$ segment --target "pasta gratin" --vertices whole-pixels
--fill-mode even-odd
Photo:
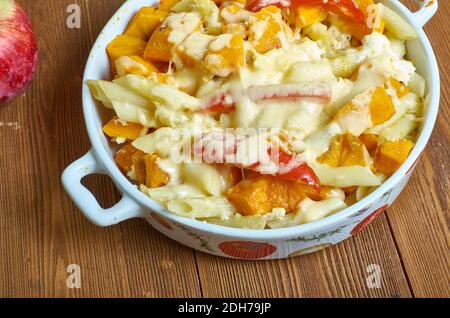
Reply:
[[[104,133],[120,146],[115,156],[116,165],[149,197],[174,214],[226,226],[253,229],[288,227],[322,219],[362,199],[398,169],[413,148],[418,126],[422,119],[425,82],[406,58],[405,41],[416,38],[416,31],[397,14],[382,4],[367,0],[232,0],[163,0],[158,7],[144,7],[138,11],[123,34],[116,37],[107,47],[113,80],[88,81],[93,96],[116,114],[103,128]]]

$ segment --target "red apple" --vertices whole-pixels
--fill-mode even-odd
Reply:
[[[36,42],[29,18],[20,6],[13,0],[0,0],[0,103],[7,101],[15,96],[31,81],[36,70],[38,56]]]

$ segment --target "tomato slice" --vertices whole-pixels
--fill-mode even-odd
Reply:
[[[250,86],[247,90],[246,95],[254,102],[259,102],[267,100],[302,100],[320,103],[325,103],[330,101],[332,94],[332,90],[330,84],[320,83],[305,84],[286,84],[264,85],[260,85]]]
[[[307,163],[303,161],[299,161],[295,156],[284,151],[280,151],[275,155],[277,161],[280,166],[279,172],[274,175],[280,178],[286,180],[296,181],[300,181],[313,187],[316,191],[320,191],[320,182],[318,177],[313,170]],[[274,155],[270,153],[271,150],[268,151],[272,158]]]
[[[212,132],[204,135],[194,143],[193,148],[194,153],[200,155],[203,160],[208,163],[223,164],[240,168],[260,174],[267,173],[285,180],[299,181],[311,186],[318,191],[320,191],[320,183],[319,179],[311,167],[297,156],[272,145],[267,146],[266,150],[269,162],[262,162],[258,158],[250,164],[243,164],[243,162],[237,161],[235,157],[227,156],[239,153],[239,145],[246,145],[244,141],[247,140],[244,136],[238,140],[233,133]],[[263,172],[267,166],[271,166],[273,163],[276,169],[269,172]]]
[[[362,25],[365,25],[365,16],[363,12],[353,0],[338,0],[337,2],[333,1],[330,1],[324,6],[325,10],[329,11],[338,15],[352,19],[356,22]]]
[[[212,113],[224,113],[233,112],[235,109],[235,105],[231,95],[225,93],[221,93],[217,95],[216,95],[210,99],[207,103],[206,107],[202,110],[205,112]]]

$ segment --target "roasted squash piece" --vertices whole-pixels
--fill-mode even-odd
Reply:
[[[372,95],[371,100],[369,107],[371,117],[373,125],[376,126],[382,124],[387,121],[396,114],[396,110],[392,102],[391,97],[387,93],[385,87],[377,87]]]
[[[324,10],[322,5],[301,5],[291,9],[291,14],[289,18],[289,22],[297,27],[302,28],[325,20],[327,16],[327,12]]]
[[[109,43],[106,49],[110,60],[111,69],[114,75],[115,73],[115,63],[116,59],[122,56],[131,56],[133,55],[142,56],[145,50],[146,46],[146,42],[139,38],[134,37],[127,35],[119,35]]]
[[[228,198],[236,208],[241,215],[262,215],[270,212],[275,208],[284,208],[287,212],[291,212],[295,210],[302,199],[306,197],[302,190],[303,190],[302,184],[292,181],[281,180],[269,175],[261,175],[256,177],[244,180],[239,183],[235,186],[228,190],[227,195]]]
[[[172,55],[171,51],[172,47],[168,40],[171,30],[170,28],[163,28],[159,27],[154,31],[149,40],[143,54],[144,59],[151,61],[170,62]]]
[[[128,173],[132,168],[133,162],[132,157],[138,150],[130,143],[128,143],[118,151],[115,156],[115,161],[118,166],[123,172]]]
[[[144,54],[144,58],[151,61],[166,62],[170,62],[172,58],[172,48],[179,45],[192,33],[198,30],[202,24],[201,16],[197,13],[193,12],[181,13],[169,15],[162,25],[154,31],[147,44]]]
[[[319,157],[317,158],[317,162],[328,165],[332,167],[337,167],[339,166],[342,149],[343,140],[345,135],[337,135],[332,138],[329,149]]]
[[[387,141],[380,145],[377,149],[374,158],[374,166],[376,170],[388,176],[392,175],[401,165],[407,158],[414,145],[412,141],[405,139],[400,140],[392,141]]]
[[[155,154],[150,154],[145,156],[146,174],[146,181],[145,183],[147,187],[152,188],[163,187],[161,186],[167,185],[170,180],[170,176],[163,170],[162,170],[158,164],[159,157]]]
[[[400,82],[394,78],[392,76],[387,82],[385,86],[388,87],[390,86],[391,88],[395,89],[396,92],[398,97],[400,98],[404,96],[410,92],[410,90],[405,84]]]
[[[357,136],[361,134],[367,129],[382,124],[387,121],[395,115],[396,110],[392,101],[385,88],[380,86],[369,90],[357,96],[341,108],[336,115],[333,121],[336,122],[345,130],[352,133]],[[353,121],[360,121],[362,125],[354,125]],[[370,117],[371,121],[366,121],[368,114]],[[363,123],[366,126],[362,126]]]
[[[103,132],[110,137],[115,138],[123,138],[129,140],[135,140],[146,132],[146,128],[140,124],[127,122],[121,120],[117,117],[113,117],[103,128]]]
[[[138,150],[132,155],[132,159],[136,181],[139,185],[142,184],[146,184],[146,173],[147,175],[146,168],[146,162],[145,158],[147,154],[140,150]]]
[[[237,70],[238,67],[244,65],[244,41],[242,36],[238,34],[222,34],[212,41],[204,60],[204,66],[208,71],[217,76],[225,77]]]
[[[155,154],[147,154],[139,150],[137,150],[131,157],[133,165],[137,183],[140,184],[144,184],[150,188],[160,187],[165,185],[170,181],[170,176],[163,170],[162,170],[158,164],[159,157]]]
[[[320,187],[320,191],[318,191],[311,186],[305,184],[301,184],[302,190],[305,196],[315,201],[320,201],[328,198],[333,188],[329,186],[322,186]]]
[[[253,44],[255,49],[258,53],[263,54],[273,49],[281,48],[283,43],[283,37],[288,37],[291,30],[282,18],[280,9],[272,5],[265,7],[249,18],[249,39]]]
[[[159,72],[157,68],[150,62],[145,60],[139,56],[134,55],[132,56],[124,56],[120,57],[115,61],[116,71],[117,76],[121,77],[130,74],[141,75],[146,77],[150,75],[155,72]]]
[[[242,169],[235,166],[228,165],[222,164],[216,164],[215,166],[216,170],[220,173],[221,179],[225,189],[228,189],[234,186],[243,180],[243,171]]]
[[[159,5],[158,7],[159,9],[164,11],[169,12],[172,7],[180,1],[181,0],[161,0]]]
[[[342,150],[340,158],[339,166],[343,167],[346,166],[355,166],[353,165],[365,166],[366,164],[365,151],[365,147],[363,143],[356,137],[350,134],[346,134],[343,139],[342,146]]]
[[[378,145],[378,135],[374,134],[363,134],[359,136],[359,140],[363,143],[371,156],[373,156],[374,155]]]
[[[161,23],[168,15],[168,11],[159,10],[154,7],[143,7],[138,11],[132,19],[127,28],[124,34],[139,38],[147,42],[153,32]]]
[[[365,151],[365,147],[363,143],[356,137],[350,134],[346,134],[344,135],[338,135],[334,136],[331,142],[329,150],[316,159],[318,162],[334,167],[340,167],[357,165],[364,166],[366,165]]]
[[[356,192],[356,191],[358,187],[356,186],[351,186],[349,187],[341,188],[345,193],[347,195],[351,194],[355,192]]]

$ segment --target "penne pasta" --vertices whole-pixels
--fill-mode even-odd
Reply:
[[[226,219],[233,215],[236,211],[232,204],[224,197],[216,197],[212,197],[196,198],[183,198],[179,199],[171,200],[167,202],[167,209],[175,214],[194,219],[199,218],[204,218],[217,217],[222,219]]]
[[[332,214],[341,209],[345,208],[346,206],[345,202],[341,199],[337,198],[333,198],[327,199],[320,201],[314,201],[308,198],[301,202],[297,212],[289,214],[282,220],[275,220],[267,222],[270,228],[278,228],[294,226],[298,225],[312,222],[317,221],[326,217]]]
[[[337,167],[331,167],[327,165],[318,163],[311,163],[311,165],[323,185],[327,185],[337,187],[365,186],[377,186],[381,184],[380,180],[377,177],[371,170],[370,167],[357,166]]]
[[[378,3],[377,6],[381,13],[383,19],[385,23],[385,28],[394,35],[398,38],[402,40],[411,40],[417,38],[417,33],[414,28],[407,23],[400,15],[381,3]]]

